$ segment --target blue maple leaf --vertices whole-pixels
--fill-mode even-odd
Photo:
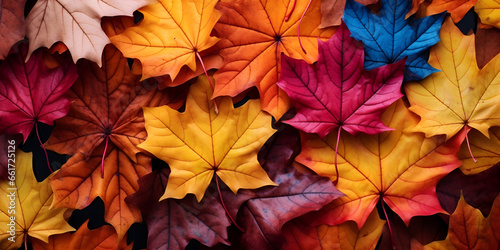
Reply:
[[[439,32],[446,12],[423,18],[417,19],[412,16],[406,20],[404,18],[407,12],[411,9],[411,0],[381,0],[381,8],[376,14],[372,13],[367,7],[358,3],[353,0],[347,0],[345,9],[343,19],[351,32],[352,37],[363,42],[365,49],[365,69],[370,70],[391,63],[393,63],[407,57],[405,73],[405,80],[420,80],[434,72],[438,71],[428,64],[425,58],[425,54],[432,45],[436,44],[439,40]]]

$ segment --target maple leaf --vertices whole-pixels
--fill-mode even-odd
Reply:
[[[285,242],[281,232],[282,225],[292,219],[308,212],[317,210],[335,198],[343,196],[327,178],[318,176],[314,174],[303,174],[296,171],[292,166],[293,160],[300,149],[299,132],[288,125],[284,126],[269,139],[259,153],[259,160],[273,181],[277,183],[279,187],[266,187],[256,190],[252,190],[252,194],[248,195],[242,206],[238,197],[240,193],[233,198],[225,200],[231,201],[227,205],[238,209],[237,223],[246,231],[234,233],[232,243],[236,243],[243,248],[258,249],[278,249]]]
[[[220,13],[214,9],[217,0],[198,1],[194,0],[160,0],[159,3],[153,4],[140,9],[144,16],[144,18],[139,25],[128,28],[122,33],[118,35],[110,37],[111,41],[123,52],[126,57],[137,58],[141,61],[143,69],[143,74],[142,79],[168,74],[171,79],[175,79],[180,70],[183,65],[187,65],[192,71],[196,71],[196,57],[200,55],[198,53],[211,47],[219,40],[215,37],[211,37],[210,34],[215,24],[220,17]]]
[[[411,17],[406,20],[404,19],[405,15],[411,8],[411,1],[405,0],[381,0],[381,8],[376,15],[372,13],[367,7],[357,3],[353,0],[347,0],[343,19],[349,29],[352,33],[352,37],[363,42],[365,49],[365,69],[370,70],[383,65],[395,62],[407,57],[405,72],[405,80],[419,80],[437,71],[427,63],[422,54],[427,49],[439,41],[438,33],[445,13],[419,19]]]
[[[294,58],[305,59],[309,64],[317,60],[317,39],[327,39],[331,37],[336,29],[332,28],[319,30],[320,16],[319,12],[320,4],[319,0],[312,1],[303,19],[300,30],[300,36],[307,55],[302,51],[297,38],[297,32],[299,20],[307,5],[307,1],[298,1],[293,12],[288,21],[284,21],[286,14],[293,4],[293,0],[283,1],[241,1],[226,0],[218,3],[218,7],[222,13],[221,18],[214,28],[221,40],[216,46],[220,49],[220,54],[224,59],[224,64],[214,75],[216,83],[213,98],[226,95],[234,97],[252,86],[256,86],[260,93],[262,109],[268,112],[278,119],[290,108],[288,97],[276,84],[280,71],[280,53]]]
[[[433,0],[431,4],[426,7],[426,15],[432,15],[440,13],[446,11],[450,13],[452,20],[453,18],[454,23],[458,23],[465,15],[476,3],[479,0]]]
[[[166,199],[158,203],[159,198],[162,196],[165,190],[170,172],[169,168],[163,168],[146,175],[139,180],[139,190],[134,194],[127,197],[127,202],[134,204],[141,209],[145,221],[148,227],[148,248],[155,249],[167,248],[168,249],[184,249],[188,244],[191,239],[195,239],[207,246],[212,246],[218,243],[230,244],[227,240],[227,228],[231,223],[225,214],[224,209],[217,199],[218,191],[212,186],[199,204],[194,196],[187,196],[183,199]]]
[[[461,196],[464,198],[467,203],[481,210],[484,214],[488,214],[495,198],[500,192],[500,186],[495,184],[500,183],[500,165],[497,164],[493,167],[480,173],[472,175],[464,175],[461,170],[455,170],[442,179],[437,186],[437,194],[443,209],[450,213],[454,211]]]
[[[111,224],[115,229],[118,235],[118,241],[122,240],[131,225],[136,222],[141,222],[142,218],[138,208],[125,202],[125,197],[134,193],[138,190],[137,180],[151,171],[151,159],[141,154],[137,155],[137,162],[132,161],[123,151],[111,145],[104,159],[104,163],[107,167],[104,170],[104,174],[102,177],[100,167],[104,150],[104,146],[102,143],[87,160],[83,154],[79,153],[72,156],[50,180],[50,183],[54,191],[54,199],[51,206],[56,208],[63,207],[67,207],[77,209],[82,209],[86,207],[98,196],[104,201],[105,221]]]
[[[450,217],[448,236],[444,241],[436,241],[426,245],[424,249],[498,249],[500,242],[500,195],[498,195],[492,207],[490,215],[486,218],[483,217],[480,211],[472,207],[461,197],[457,207]]]
[[[191,86],[186,103],[186,111],[182,113],[167,106],[152,108],[144,108],[148,137],[139,147],[151,153],[160,159],[168,163],[172,171],[164,194],[160,199],[173,198],[182,198],[188,193],[194,193],[200,202],[203,197],[204,193],[211,181],[214,173],[236,193],[239,188],[256,188],[267,185],[275,185],[269,178],[258,162],[256,156],[259,149],[275,130],[271,128],[271,116],[261,111],[258,100],[250,100],[244,105],[235,110],[231,98],[227,97],[220,101],[218,115],[214,109],[214,102],[210,101],[212,90],[206,78],[199,78],[197,82]]]
[[[489,137],[488,128],[500,125],[500,106],[496,104],[499,102],[500,83],[497,76],[500,71],[500,64],[496,62],[500,59],[498,55],[479,71],[475,58],[474,35],[464,36],[448,17],[443,25],[440,36],[442,40],[432,48],[429,60],[430,65],[442,71],[433,74],[420,82],[411,82],[404,86],[406,94],[411,105],[410,110],[420,116],[421,120],[414,130],[424,132],[428,137],[439,134],[445,134],[448,139],[464,128],[475,128],[485,136]]]
[[[192,71],[187,65],[182,66],[174,80],[168,75],[163,75],[152,78],[158,82],[158,88],[162,90],[168,87],[173,87],[178,86],[204,73],[204,71],[209,69],[218,68],[221,66],[223,61],[221,56],[213,49],[210,48],[199,53],[202,60],[196,60],[196,70]],[[102,24],[103,29],[109,37],[115,36],[123,32],[129,28],[135,26],[134,19],[133,17],[120,16],[118,17],[103,17]],[[143,75],[142,64],[138,59],[134,59],[131,68],[131,72],[136,75]]]
[[[285,224],[282,230],[287,240],[286,244],[283,247],[283,249],[293,250],[298,249],[375,249],[383,228],[385,221],[380,219],[376,210],[373,210],[370,214],[366,222],[360,230],[353,221],[347,221],[339,225],[334,226],[324,225],[313,226],[306,220],[304,220],[300,217]]]
[[[483,24],[486,24],[494,26],[498,28],[500,28],[500,4],[498,1],[492,0],[477,0],[477,2],[474,7],[475,12],[477,13]]]
[[[19,41],[23,39],[25,35],[24,22],[24,9],[26,0],[12,1],[6,1],[0,0],[0,60],[4,60],[7,56],[9,51],[14,44]]]
[[[47,179],[41,182],[37,182],[32,170],[32,154],[23,152],[18,149],[15,156],[15,168],[14,172],[15,180],[0,182],[0,194],[2,197],[0,204],[0,222],[4,225],[8,225],[9,230],[2,230],[0,233],[0,249],[18,249],[29,236],[48,243],[49,235],[59,234],[75,230],[64,220],[64,214],[70,209],[62,208],[50,208],[54,195]],[[12,227],[15,235],[12,235],[8,232]],[[14,236],[14,241],[8,240],[10,236]],[[15,213],[8,212],[14,208],[11,207],[14,206]],[[16,220],[11,220],[12,216]],[[14,225],[9,225],[10,223],[14,223]]]
[[[63,117],[68,113],[70,102],[64,94],[71,86],[78,76],[75,65],[70,62],[53,69],[48,69],[44,64],[42,60],[42,50],[35,52],[28,62],[24,63],[27,49],[25,44],[19,44],[18,51],[8,56],[6,60],[1,62],[0,67],[0,117],[2,121],[0,124],[0,133],[6,133],[13,134],[22,133],[24,143],[37,122],[41,122],[52,126],[54,120]]]
[[[119,16],[117,15],[131,16],[135,10],[145,5],[155,2],[154,0],[145,0],[129,1],[125,2],[120,0],[75,1],[69,0],[39,0],[34,6],[26,18],[26,35],[30,42],[28,57],[29,58],[32,52],[40,47],[49,47],[56,42],[61,41],[70,49],[75,64],[79,58],[84,58],[97,63],[100,67],[101,63],[101,55],[106,44],[111,42],[102,30],[100,25],[102,16]]]
[[[275,182],[280,186],[263,188],[256,191],[257,197],[246,201],[240,209],[238,214],[237,223],[246,230],[238,238],[239,246],[251,246],[251,248],[263,249],[267,249],[271,246],[278,248],[283,244],[284,239],[280,232],[283,224],[292,219],[311,211],[318,210],[326,204],[339,197],[344,195],[337,190],[330,180],[314,175],[302,174],[292,171],[290,173],[278,176]]]
[[[35,239],[32,241],[33,249],[44,249],[48,250],[63,249],[74,249],[117,250],[132,249],[132,245],[127,245],[127,241],[124,237],[121,241],[118,241],[118,237],[113,227],[109,225],[104,225],[98,228],[90,230],[88,227],[88,219],[79,228],[76,232],[72,234],[68,233],[56,235],[49,237],[48,243]]]
[[[337,26],[341,24],[341,20],[344,10],[346,0],[321,0],[321,23],[319,28],[324,28],[332,26]],[[378,2],[378,0],[354,0],[357,2],[364,5],[368,5],[373,4]]]
[[[350,37],[350,33],[343,23],[331,39],[326,42],[318,41],[319,58],[316,64],[310,65],[303,61],[283,56],[281,69],[282,73],[277,85],[289,95],[297,114],[291,119],[283,121],[307,133],[317,133],[321,138],[337,128],[340,134],[340,128],[354,135],[360,132],[374,134],[389,130],[380,120],[380,116],[389,105],[403,96],[400,90],[403,78],[404,61],[378,68],[368,72],[363,69],[363,61],[364,55],[363,48]]]
[[[113,46],[108,44],[103,53],[103,65],[101,69],[95,63],[83,60],[77,64],[80,77],[68,92],[72,105],[67,117],[58,120],[55,128],[49,139],[45,144],[47,148],[62,154],[72,155],[79,152],[88,158],[101,143],[110,141],[128,155],[132,160],[136,162],[136,154],[140,152],[136,146],[147,138],[144,126],[144,118],[142,114],[142,106],[171,105],[175,108],[179,108],[184,100],[182,92],[171,90],[159,91],[156,87],[156,83],[147,81],[143,82],[138,81],[140,77],[131,73],[125,57]]]
[[[338,152],[340,158],[338,162],[338,183],[337,188],[346,195],[325,206],[318,215],[310,219],[316,224],[323,224],[336,225],[348,220],[354,220],[360,229],[380,198],[385,203],[408,224],[412,216],[427,215],[443,212],[436,195],[435,187],[440,179],[460,165],[457,155],[459,147],[465,136],[466,130],[446,142],[444,136],[427,138],[421,133],[416,133],[409,131],[418,123],[418,118],[407,109],[400,99],[388,108],[382,117],[382,121],[396,130],[374,135],[361,134],[356,137],[346,133],[341,133]],[[336,144],[336,135],[329,134],[323,140],[312,134],[301,134],[302,152],[295,160],[305,165],[320,175],[336,179],[332,154]]]

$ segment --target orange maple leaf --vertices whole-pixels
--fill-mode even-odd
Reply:
[[[187,65],[182,66],[174,80],[168,75],[163,75],[152,78],[158,82],[158,88],[161,90],[170,87],[174,87],[183,84],[189,80],[204,73],[205,70],[219,68],[222,64],[222,57],[213,48],[200,52],[201,60],[196,60],[196,70],[194,71],[190,69]],[[102,25],[104,30],[109,37],[115,36],[122,33],[128,28],[135,26],[134,22],[134,18],[121,16],[117,17],[103,18]],[[131,68],[132,73],[138,75],[142,75],[143,73],[141,61],[135,58]]]
[[[381,199],[408,224],[411,218],[418,215],[430,215],[441,212],[446,213],[441,207],[436,194],[436,185],[440,179],[460,165],[457,155],[459,147],[465,136],[466,130],[445,143],[445,136],[426,138],[423,134],[409,131],[417,124],[418,118],[405,107],[404,103],[400,100],[389,107],[382,117],[382,121],[394,130],[375,135],[369,135],[363,134],[355,137],[347,133],[342,133],[339,143],[338,158],[339,178],[337,188],[346,195],[335,200],[323,208],[319,216],[315,216],[314,221],[334,225],[350,220],[354,220],[360,229],[377,203]],[[336,146],[337,131],[321,139],[311,134],[302,134],[302,152],[297,156],[296,161],[307,166],[320,175],[329,176],[332,180],[336,179],[334,163],[334,150]]]
[[[311,64],[318,59],[318,51],[317,38],[328,40],[337,28],[318,29],[320,22],[320,0],[313,0],[304,17],[300,29],[300,36],[307,54],[303,52],[298,42],[297,33],[299,20],[309,1],[305,0],[298,0],[294,10],[288,21],[284,21],[285,16],[292,7],[294,0],[280,1],[245,1],[223,0],[217,6],[222,13],[222,17],[214,28],[221,40],[217,45],[224,60],[223,66],[215,73],[214,77],[216,81],[213,98],[221,96],[235,96],[253,86],[257,87],[260,93],[262,109],[279,119],[290,107],[289,99],[285,92],[276,85],[280,72],[280,63],[281,53],[296,59],[303,59]]]
[[[148,138],[139,147],[149,152],[168,163],[172,171],[170,175],[164,195],[159,199],[174,198],[183,198],[188,192],[196,195],[198,202],[202,199],[207,188],[212,180],[214,173],[235,193],[241,188],[257,188],[267,185],[276,185],[269,178],[257,160],[257,154],[262,145],[275,131],[271,126],[271,116],[260,110],[259,100],[250,100],[240,107],[234,108],[230,97],[221,98],[219,105],[219,113],[215,113],[214,102],[210,100],[212,90],[204,76],[191,86],[186,103],[186,110],[182,113],[167,106],[151,108],[144,108],[144,113]]]
[[[151,172],[151,159],[141,154],[137,155],[137,163],[133,162],[124,152],[112,145],[104,159],[104,176],[102,179],[100,167],[104,148],[103,143],[90,157],[87,161],[83,154],[79,153],[72,156],[50,180],[50,184],[54,191],[54,198],[51,206],[56,208],[63,207],[82,209],[86,207],[98,196],[104,201],[105,221],[111,224],[115,229],[118,235],[118,242],[122,239],[131,225],[136,222],[142,222],[142,217],[138,208],[134,205],[129,204],[124,201],[127,196],[137,192],[139,185],[137,181],[143,176]]]
[[[168,74],[171,79],[175,79],[183,65],[187,65],[193,72],[197,69],[196,62],[196,58],[200,52],[212,47],[219,40],[215,37],[210,36],[213,27],[219,18],[221,14],[213,8],[217,1],[213,0],[202,1],[196,0],[160,0],[157,4],[149,5],[139,10],[144,15],[144,19],[136,26],[128,28],[122,33],[115,36],[111,36],[110,39],[123,53],[126,57],[137,58],[141,61],[142,67],[142,79]]]
[[[481,212],[466,203],[465,199],[461,196],[456,209],[450,217],[448,235],[446,239],[442,241],[436,241],[424,246],[424,249],[475,249],[479,250],[484,249],[498,249],[500,245],[500,195],[498,195],[494,202],[490,213],[488,217],[484,218]]]

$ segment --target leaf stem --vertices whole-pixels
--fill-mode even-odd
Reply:
[[[236,222],[232,217],[227,209],[223,200],[222,195],[219,184],[218,177],[215,173],[216,184],[218,191],[221,203],[226,213],[235,226],[242,232],[246,231],[245,230],[239,226]]]
[[[305,14],[307,11],[312,1],[313,0],[310,0],[300,19],[298,25],[298,38],[299,44],[302,50],[306,55],[307,53],[303,46],[301,42],[300,33],[300,29],[301,23]]]
[[[26,231],[24,238],[24,244],[25,250],[28,250],[27,245],[27,241],[28,235]]]
[[[45,154],[48,168],[51,174],[52,172],[53,174],[53,169],[52,171],[51,166],[49,160],[48,154],[45,147],[44,146],[40,138],[38,128],[37,122],[35,122],[35,126],[36,134],[40,144],[40,146],[43,150]]]
[[[200,62],[205,74],[212,89],[213,91],[214,89],[214,87],[208,74],[206,68],[200,55],[197,50],[195,53]],[[216,102],[214,98],[213,102],[214,104],[214,110],[217,115],[218,113],[218,107]]]
[[[284,20],[286,23],[289,19],[295,8],[297,0],[294,0],[292,7],[288,14],[285,16]]]
[[[104,177],[104,161],[107,150],[108,145],[109,135],[106,135],[106,139],[104,151],[102,156],[101,165],[101,179],[105,178]]]
[[[340,137],[340,135],[342,128],[343,127],[339,126],[338,131],[336,144],[335,153],[335,159],[334,161],[336,173],[336,178],[334,182],[333,181],[334,185],[337,185],[339,178],[339,173],[337,163],[338,148]]]
[[[465,136],[468,149],[471,156],[474,162],[478,162],[477,161],[474,157],[472,153],[470,145],[468,135],[468,131]]]
[[[382,197],[381,196],[380,200],[382,208],[383,211],[386,219],[389,231],[391,242],[392,249],[395,249],[395,246],[393,236],[392,230],[388,216],[386,211],[384,202],[383,201]]]

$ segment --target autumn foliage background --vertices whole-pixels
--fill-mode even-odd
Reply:
[[[0,1],[0,179],[0,249],[70,249],[392,249],[499,249],[500,240],[500,93],[500,4],[492,0],[449,1],[445,0],[299,0],[295,1],[221,0],[54,1],[50,0]],[[10,222],[8,193],[16,186],[16,235],[13,243],[5,225]],[[15,181],[8,179],[8,145],[16,144]]]

